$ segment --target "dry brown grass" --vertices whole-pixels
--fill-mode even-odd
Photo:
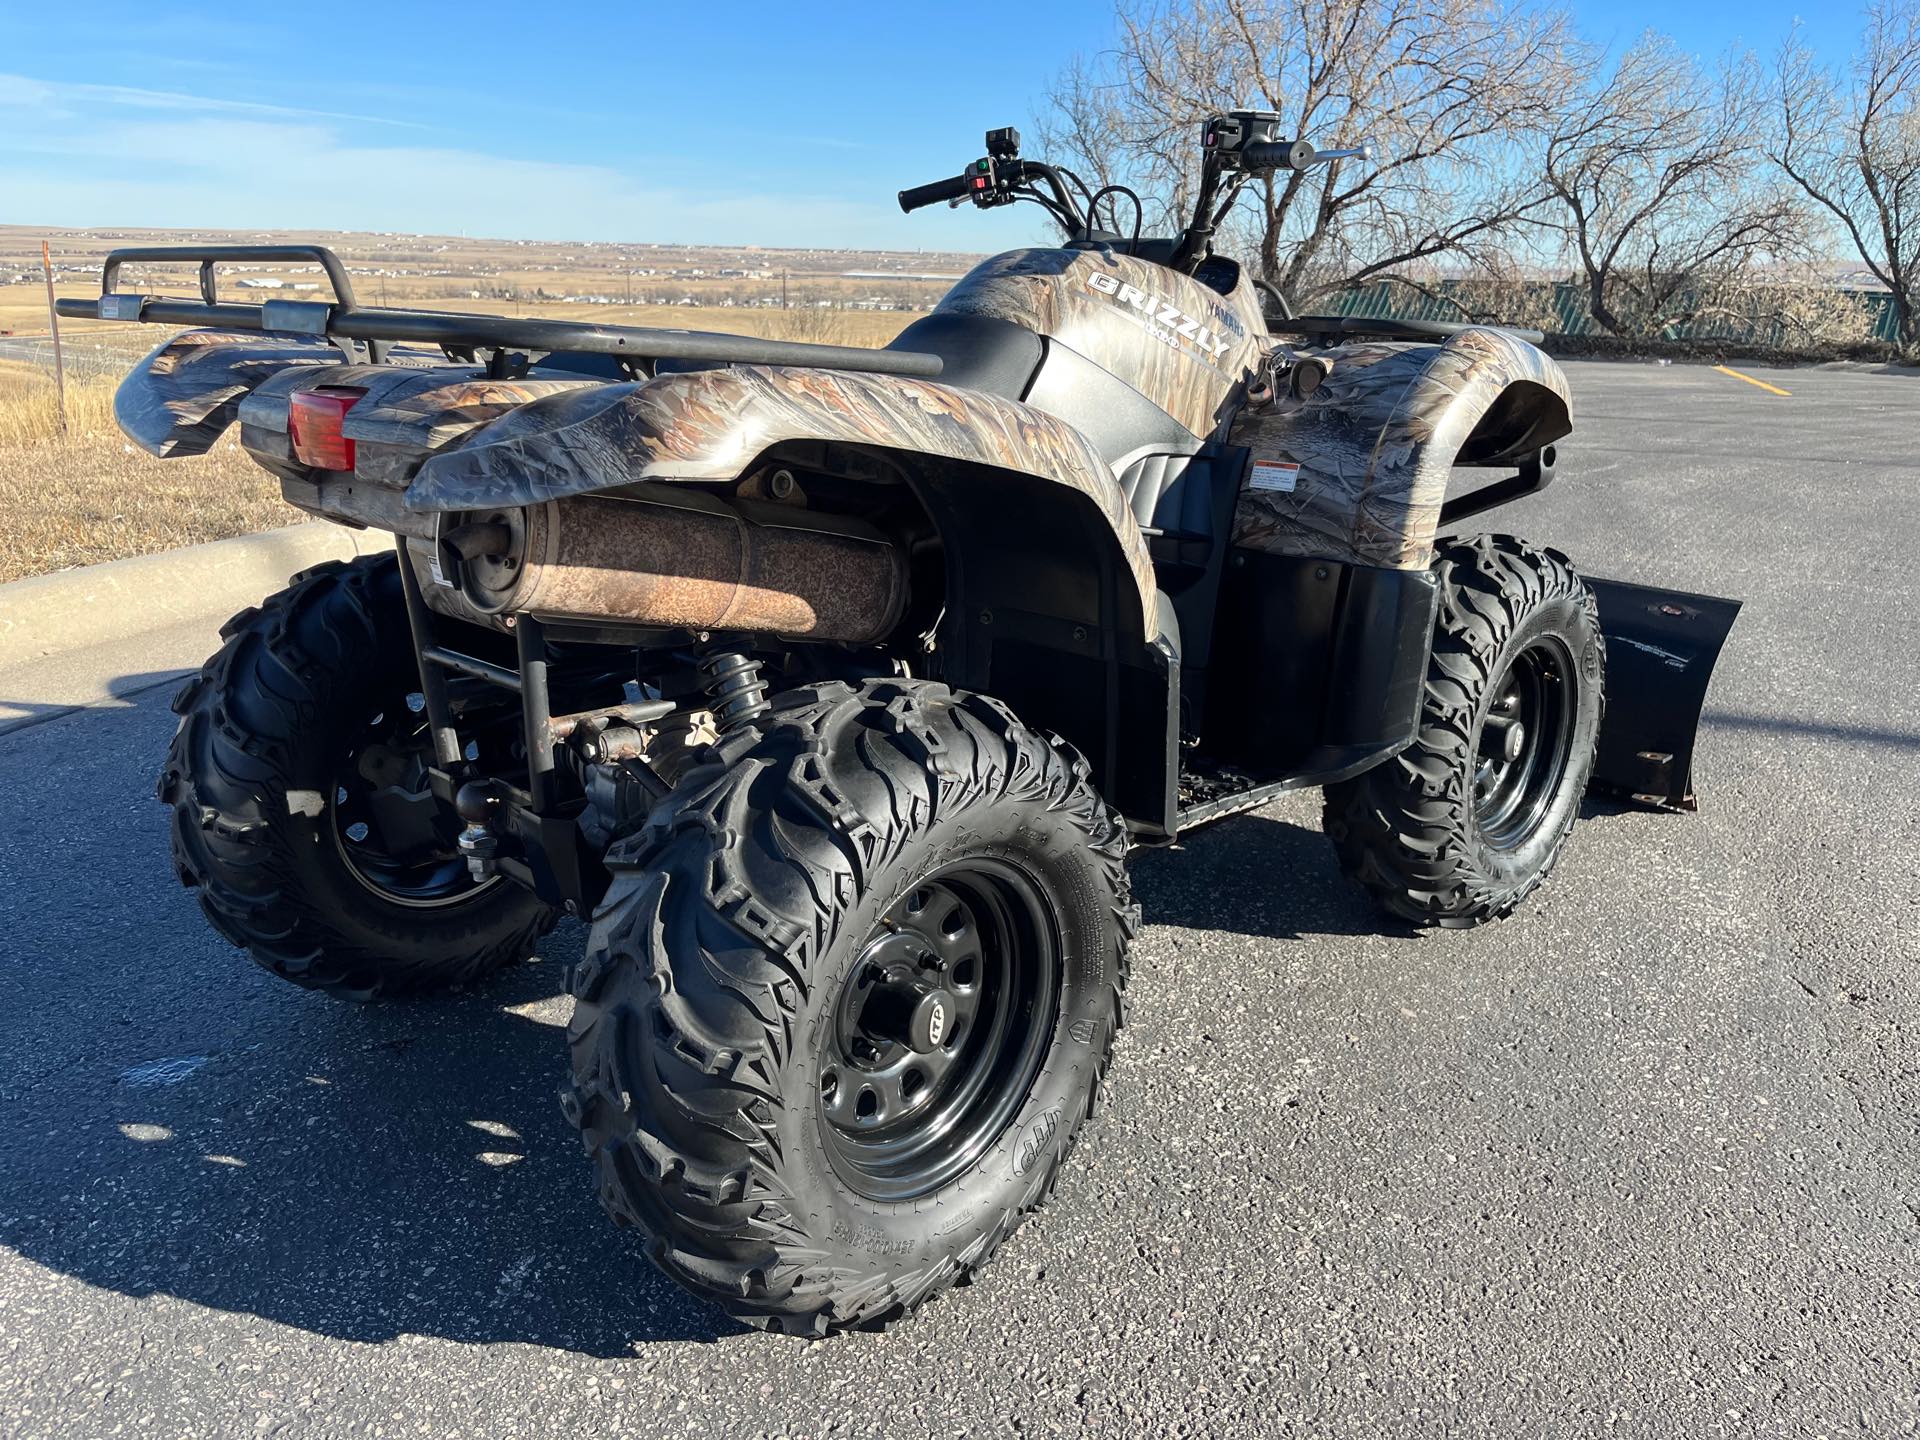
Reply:
[[[294,523],[304,518],[281,499],[278,485],[228,437],[206,456],[157,461],[127,442],[111,421],[112,384],[100,380],[70,384],[67,393],[72,429],[66,440],[58,437],[51,380],[39,372],[0,364],[0,544],[0,582]]]
[[[49,376],[33,368],[0,362],[0,450],[56,443],[63,438],[56,388]],[[78,443],[119,437],[112,415],[113,384],[99,380],[69,381],[65,392],[66,438]]]

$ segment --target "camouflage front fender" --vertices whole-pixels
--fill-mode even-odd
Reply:
[[[1144,631],[1154,633],[1155,577],[1142,535],[1109,468],[1078,430],[1049,414],[990,394],[899,377],[787,367],[739,366],[661,376],[644,383],[610,385],[546,397],[495,421],[461,447],[429,458],[405,493],[408,510],[434,512],[522,506],[649,481],[727,480],[741,475],[771,446],[799,440],[849,444],[993,467],[1081,497],[1099,509],[1132,578]]]
[[[1560,367],[1537,348],[1503,331],[1472,328],[1439,345],[1371,342],[1340,346],[1317,356],[1331,365],[1322,384],[1303,399],[1246,412],[1234,425],[1231,442],[1249,448],[1253,462],[1236,510],[1234,541],[1248,549],[1398,569],[1424,569],[1429,563],[1440,512],[1455,463],[1495,463],[1561,438],[1571,430],[1569,391]]]

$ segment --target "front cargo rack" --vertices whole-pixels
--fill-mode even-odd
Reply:
[[[547,353],[578,352],[609,355],[640,364],[655,361],[784,365],[930,378],[942,372],[941,357],[919,352],[772,340],[707,332],[357,305],[346,267],[328,247],[303,245],[121,247],[107,255],[98,299],[60,298],[55,309],[64,317],[247,330],[323,338],[349,348],[356,342],[366,344],[369,358],[383,360],[386,346],[396,341],[429,344],[456,351],[520,349]],[[261,304],[225,302],[219,297],[216,267],[228,262],[318,264],[333,289],[332,301],[270,299]],[[198,299],[120,291],[117,287],[122,266],[131,263],[199,264]]]

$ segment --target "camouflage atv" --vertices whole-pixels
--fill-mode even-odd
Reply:
[[[178,870],[218,932],[294,983],[360,999],[467,982],[527,956],[562,912],[589,919],[561,1105],[592,1159],[605,1205],[669,1274],[748,1321],[797,1334],[893,1320],[976,1270],[1047,1193],[1099,1094],[1124,1012],[1134,905],[1127,854],[1297,786],[1319,786],[1340,865],[1402,922],[1468,927],[1511,912],[1550,872],[1591,781],[1659,805],[1688,805],[1693,729],[1733,603],[1583,579],[1561,553],[1459,522],[1546,485],[1571,417],[1563,373],[1522,335],[1498,329],[1296,317],[1209,240],[1248,177],[1357,156],[1276,139],[1273,115],[1242,111],[1210,119],[1193,222],[1169,239],[1120,234],[1122,192],[1022,157],[1009,130],[959,176],[902,193],[901,204],[1039,202],[1067,238],[988,259],[882,351],[652,329],[361,307],[333,254],[304,246],[126,249],[108,257],[99,300],[61,302],[66,315],[191,326],[153,351],[118,392],[120,425],[155,456],[200,453],[230,426],[304,512],[396,535],[394,554],[315,570],[225,627],[223,646],[175,701],[181,719],[160,780]],[[318,263],[332,300],[223,301],[219,264]],[[123,292],[126,262],[198,262],[198,298]],[[1499,477],[1450,495],[1460,466]]]

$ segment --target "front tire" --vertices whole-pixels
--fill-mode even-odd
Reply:
[[[475,885],[451,843],[459,823],[425,788],[425,723],[409,702],[419,683],[393,554],[324,564],[222,627],[223,646],[173,699],[180,720],[158,786],[158,798],[171,808],[175,868],[216,930],[272,973],[302,986],[353,999],[425,991],[467,982],[529,955],[556,912],[505,879]]]
[[[1507,915],[1543,882],[1569,837],[1591,773],[1604,706],[1604,645],[1595,598],[1564,555],[1504,535],[1484,535],[1442,546],[1436,564],[1440,585],[1439,611],[1416,740],[1400,755],[1325,791],[1324,826],[1344,870],[1392,914],[1416,924],[1462,929]]]
[[[561,1098],[597,1167],[602,1201],[616,1222],[643,1230],[651,1257],[670,1275],[748,1322],[801,1335],[893,1320],[975,1271],[1044,1196],[1097,1097],[1120,1022],[1128,943],[1137,919],[1124,868],[1125,831],[1074,753],[1027,730],[996,702],[925,682],[891,680],[796,690],[688,775],[645,827],[607,856],[614,877],[573,980],[572,1087]]]

